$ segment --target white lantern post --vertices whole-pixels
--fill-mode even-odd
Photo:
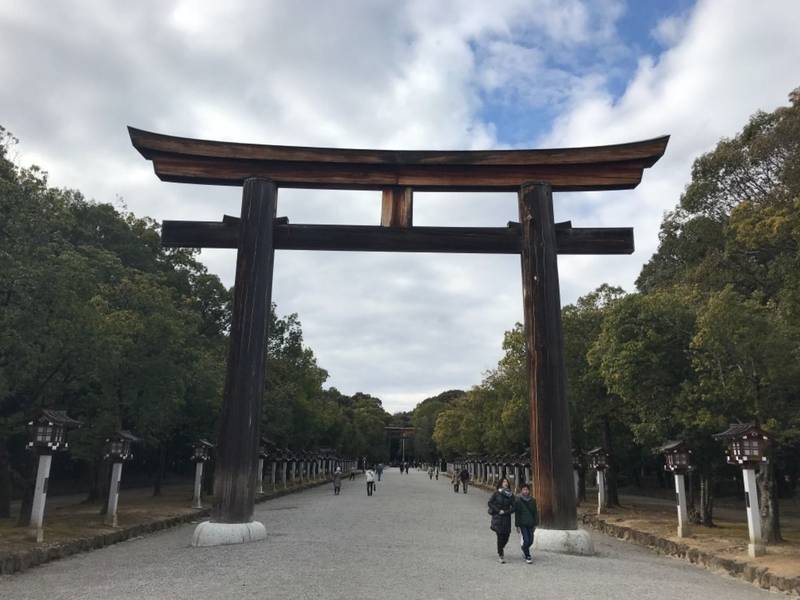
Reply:
[[[742,468],[749,537],[748,552],[749,556],[754,558],[765,554],[766,550],[763,540],[761,528],[759,500],[757,491],[755,469],[768,462],[767,452],[771,438],[756,424],[748,424],[731,424],[727,430],[713,436],[716,440],[728,441],[728,447],[726,451],[728,464],[736,465]]]
[[[133,459],[131,448],[132,443],[139,442],[139,438],[126,431],[119,431],[107,439],[104,454],[104,458],[112,462],[112,470],[109,490],[108,505],[105,523],[112,527],[117,527],[117,511],[122,469],[123,462]]]
[[[690,464],[690,456],[691,452],[683,441],[670,441],[659,449],[665,459],[665,471],[673,473],[676,493],[678,523],[677,536],[681,538],[690,536],[690,528],[688,520],[688,510],[685,486],[685,474],[692,468]]]
[[[195,464],[195,473],[193,499],[192,504],[192,508],[197,509],[202,509],[202,502],[201,498],[202,492],[202,483],[204,463],[210,459],[210,452],[214,445],[205,439],[200,439],[194,446],[192,460]]]
[[[48,409],[41,409],[37,417],[31,420],[28,424],[30,438],[26,448],[38,453],[37,471],[31,515],[29,526],[30,530],[30,536],[37,542],[42,542],[44,538],[43,527],[43,521],[50,470],[52,462],[52,453],[67,449],[66,432],[68,428],[79,427],[81,423],[67,416],[66,412]]]
[[[596,470],[597,474],[598,498],[598,502],[597,515],[602,514],[608,506],[606,493],[605,480],[605,474],[608,464],[608,454],[606,450],[600,446],[591,450],[587,454],[589,457],[592,468]]]

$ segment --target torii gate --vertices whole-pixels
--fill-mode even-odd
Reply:
[[[162,181],[243,186],[241,217],[224,217],[221,222],[164,221],[162,228],[162,246],[233,248],[238,249],[230,345],[219,436],[212,521],[201,523],[195,532],[193,545],[236,543],[266,538],[264,526],[252,520],[253,515],[266,342],[275,249],[519,254],[521,258],[525,331],[529,380],[533,481],[540,514],[539,547],[564,551],[591,552],[591,540],[577,525],[568,408],[566,403],[557,261],[557,254],[628,254],[633,252],[632,228],[573,228],[570,222],[554,223],[551,192],[632,189],[639,183],[644,169],[653,165],[665,152],[668,136],[627,144],[578,148],[488,151],[405,151],[337,149],[229,143],[168,136],[128,127],[132,143],[143,156],[153,162],[155,172]],[[447,227],[416,227],[412,225],[413,191],[517,191],[520,221],[501,228]],[[382,190],[381,226],[297,225],[276,217],[278,187]]]

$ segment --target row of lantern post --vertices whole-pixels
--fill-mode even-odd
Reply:
[[[753,557],[763,555],[765,551],[761,530],[759,501],[757,493],[755,469],[766,463],[769,437],[757,424],[731,424],[726,431],[713,435],[715,439],[727,443],[726,457],[728,463],[742,468],[749,535],[748,554]],[[519,490],[522,484],[531,482],[530,454],[526,452],[519,455],[507,455],[498,457],[476,456],[455,459],[447,462],[447,471],[459,472],[466,468],[473,482],[495,486],[506,477],[515,491]],[[686,491],[685,475],[693,468],[691,464],[691,450],[683,440],[669,442],[657,449],[664,457],[664,469],[674,476],[678,520],[677,537],[688,537],[690,532]],[[602,447],[597,447],[585,453],[588,464],[597,474],[598,506],[597,511],[600,515],[607,506],[605,477],[609,462],[609,453]],[[584,463],[582,453],[573,450],[575,497],[579,497],[579,473]]]
[[[44,537],[43,520],[53,453],[68,450],[67,431],[81,426],[81,422],[70,418],[65,411],[41,409],[38,415],[28,423],[29,435],[28,449],[36,453],[37,459],[36,479],[29,526],[32,538],[41,543]],[[132,445],[140,440],[128,431],[119,431],[106,438],[103,449],[103,458],[111,463],[111,474],[105,523],[113,527],[117,527],[117,508],[123,463],[133,458]]]
[[[332,477],[335,469],[340,468],[345,475],[356,469],[357,461],[347,458],[338,457],[333,450],[325,449],[314,451],[293,451],[286,448],[278,448],[263,437],[258,452],[256,479],[256,492],[258,496],[265,493],[264,486],[265,467],[269,464],[269,485],[274,492],[279,485],[286,490],[290,482],[318,481]],[[203,464],[211,459],[214,445],[202,438],[195,444],[192,460],[196,463],[193,504],[193,508],[202,508],[201,490],[202,488]]]
[[[460,472],[466,468],[470,476],[470,480],[476,483],[495,486],[504,478],[508,479],[513,489],[518,491],[522,484],[531,482],[531,468],[530,453],[526,452],[518,455],[509,454],[496,457],[484,456],[469,456],[455,459],[447,462],[447,471],[452,472]]]
[[[760,509],[756,485],[756,468],[766,465],[770,438],[757,424],[749,423],[744,424],[738,423],[730,425],[728,429],[711,437],[727,444],[726,455],[727,463],[742,469],[749,538],[748,555],[755,558],[766,553],[761,530]],[[691,462],[691,449],[682,439],[668,442],[656,450],[664,456],[664,469],[673,474],[676,498],[677,520],[677,537],[688,537],[690,533],[685,477],[687,473],[693,469]],[[608,454],[601,446],[586,453],[591,467],[597,471],[598,493],[598,515],[607,506],[605,484],[605,472],[608,466]],[[581,466],[579,455],[575,454],[574,465],[577,497],[578,471]]]
[[[42,409],[37,416],[28,423],[29,435],[28,449],[36,453],[37,467],[30,523],[31,537],[41,543],[44,538],[43,522],[50,471],[53,453],[68,450],[67,431],[81,426],[81,422],[70,418],[65,411]],[[288,488],[288,481],[317,481],[331,476],[338,466],[345,475],[357,468],[357,460],[338,457],[333,450],[323,449],[316,451],[292,451],[288,449],[277,449],[265,437],[259,450],[258,470],[256,482],[258,494],[264,494],[263,477],[265,463],[270,462],[270,481],[272,489],[276,490],[278,473],[283,488]],[[111,464],[111,471],[105,523],[112,527],[117,527],[118,504],[123,464],[133,458],[132,445],[142,441],[129,431],[120,430],[106,438],[103,449],[103,458]],[[200,439],[194,445],[191,459],[195,464],[195,473],[192,508],[202,509],[202,485],[204,465],[211,459],[214,445],[205,439]]]

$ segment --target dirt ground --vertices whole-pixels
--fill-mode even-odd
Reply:
[[[48,498],[44,521],[44,542],[40,545],[30,539],[30,535],[27,527],[16,527],[16,513],[12,519],[0,519],[0,552],[25,550],[113,532],[114,529],[104,524],[104,516],[100,514],[100,504],[86,504],[82,502],[82,496]],[[171,517],[199,512],[191,508],[192,492],[192,484],[164,485],[161,496],[156,497],[152,496],[152,487],[120,491],[118,510],[118,527],[127,527],[151,522]],[[210,508],[213,498],[203,497],[203,506]]]
[[[715,509],[715,527],[692,526],[689,537],[677,538],[677,518],[675,506],[662,499],[622,494],[620,498],[622,506],[608,509],[602,518],[609,522],[659,536],[728,558],[746,561],[760,567],[765,567],[778,576],[800,576],[800,519],[795,512],[795,503],[786,504],[786,514],[781,520],[783,543],[767,545],[767,554],[756,559],[747,556],[748,532],[744,507],[723,504]],[[596,512],[596,503],[583,502],[578,512]]]

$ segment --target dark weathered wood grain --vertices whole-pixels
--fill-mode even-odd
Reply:
[[[147,158],[153,161],[156,174],[165,181],[226,185],[240,185],[244,179],[255,176],[271,178],[281,187],[348,189],[384,189],[391,186],[409,187],[423,191],[469,190],[484,191],[501,190],[516,191],[522,183],[532,180],[548,181],[555,190],[564,191],[626,189],[634,187],[640,182],[643,169],[652,166],[664,152],[669,136],[636,143],[580,148],[484,151],[403,151],[314,148],[229,143],[173,137],[129,128],[132,143]]]
[[[381,226],[386,227],[399,227],[408,228],[412,226],[413,222],[413,191],[410,187],[400,188],[391,187],[383,189],[382,200]]]
[[[249,179],[244,183],[241,219],[234,227],[238,228],[238,247],[232,319],[223,403],[221,413],[215,476],[215,502],[212,514],[213,521],[229,523],[244,523],[252,520],[256,486],[256,474],[259,443],[261,406],[264,387],[265,352],[271,297],[274,251],[274,230],[272,225],[276,216],[277,188],[273,181],[258,179]]]
[[[547,149],[489,150],[482,151],[460,150],[386,150],[327,148],[269,145],[214,141],[165,135],[128,127],[130,138],[135,148],[147,158],[151,158],[157,154],[167,154],[214,158],[223,158],[268,161],[283,161],[319,163],[376,164],[484,165],[565,164],[612,162],[631,160],[653,161],[646,166],[651,166],[664,153],[669,135],[642,141],[611,145]]]
[[[520,225],[516,223],[501,228],[451,227],[425,227],[393,228],[373,226],[317,225],[275,223],[275,249],[298,250],[468,253],[505,254],[520,254],[522,236]],[[573,228],[566,226],[555,229],[558,254],[630,254],[634,249],[632,228]],[[164,221],[162,227],[162,245],[168,247],[184,247],[237,248],[239,236],[238,221],[224,222]]]
[[[577,529],[577,521],[573,478],[569,418],[565,386],[566,382],[561,324],[561,311],[557,262],[557,232],[553,218],[552,195],[550,185],[538,183],[523,185],[519,193],[519,211],[522,234],[521,257],[524,321],[529,381],[530,407],[531,463],[533,474],[534,495],[537,500],[541,527],[548,529]]]

